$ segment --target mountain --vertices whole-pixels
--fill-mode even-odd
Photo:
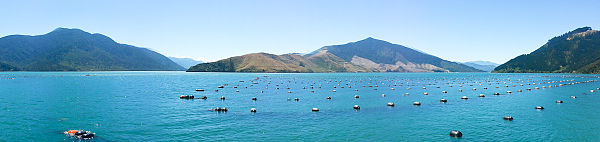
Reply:
[[[490,72],[494,70],[499,64],[493,63],[494,62],[484,61],[472,61],[468,62],[461,63],[463,64],[474,68],[488,72]]]
[[[167,57],[171,60],[181,66],[187,69],[191,67],[200,63],[204,63],[201,61],[195,60],[191,58],[183,58],[171,57]]]
[[[233,57],[215,62],[199,64],[188,69],[189,72],[480,72],[480,70],[461,64],[444,60],[434,56],[399,45],[371,38],[342,45],[327,46],[305,55],[291,54],[276,55],[265,53],[256,53]]]
[[[317,64],[310,60],[320,61],[319,57],[310,59],[296,54],[289,54],[277,55],[265,53],[252,53],[244,55],[233,57],[209,63],[205,63],[199,64],[188,69],[188,72],[260,72],[283,73],[317,72],[357,72],[361,70],[355,70],[354,68],[359,68],[349,64],[349,69],[343,68],[335,68],[337,65],[330,65],[333,67],[329,67],[330,64]],[[362,70],[364,72],[367,70]]]
[[[538,49],[528,54],[521,55],[497,67],[493,72],[506,73],[523,73],[527,72],[536,73],[600,73],[600,35],[598,31],[588,27],[583,27],[569,32],[560,36],[552,38],[545,44]]]
[[[369,37],[366,39],[341,45],[326,46],[304,56],[310,57],[316,55],[320,52],[327,52],[353,64],[365,67],[370,70],[376,72],[446,72],[482,72],[480,70],[461,64],[445,60],[404,46],[387,42]]]
[[[57,28],[51,32],[43,35],[32,36],[22,35],[12,35],[0,38],[0,70],[43,71],[130,71],[153,70],[184,70],[184,68],[178,65],[164,56],[158,53],[145,48],[141,48],[129,45],[117,43],[110,38],[101,34],[93,34],[77,29]]]

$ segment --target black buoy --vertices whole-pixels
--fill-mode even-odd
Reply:
[[[355,95],[354,98],[359,98],[359,96],[357,95]]]
[[[461,132],[457,130],[452,130],[449,135],[449,136],[454,137],[462,137],[462,132]]]
[[[353,108],[357,110],[361,108],[360,107],[359,105],[354,105]]]
[[[330,97],[325,98],[329,100],[332,98]]]
[[[294,101],[299,101],[299,98],[295,98]]]
[[[540,106],[536,106],[535,108],[539,110],[541,110],[545,108],[541,106]]]
[[[223,96],[219,98],[222,100],[225,100],[225,97]]]
[[[207,98],[207,96],[202,96],[204,97],[200,98],[206,100]]]
[[[255,101],[258,99],[255,97],[253,97],[252,100]]]
[[[257,110],[256,108],[251,108],[250,111],[251,112],[255,113]]]
[[[445,102],[443,103],[447,102],[447,99],[441,99],[440,102]]]
[[[513,117],[511,116],[504,116],[503,119],[506,120],[512,121],[513,119]]]
[[[495,93],[492,95],[500,95],[500,93]]]
[[[557,100],[556,103],[563,103],[563,101],[559,100]]]

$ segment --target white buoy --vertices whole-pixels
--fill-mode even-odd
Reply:
[[[421,103],[419,102],[413,102],[413,105],[421,105]]]
[[[319,111],[319,109],[317,108],[312,108],[312,111]]]
[[[386,106],[392,106],[396,105],[392,102],[390,102],[386,104],[388,105]]]
[[[353,108],[356,109],[360,109],[360,106],[358,105],[354,105]]]
[[[256,108],[252,108],[251,107],[250,112],[256,112],[258,110]]]
[[[460,98],[465,100],[469,98],[466,96],[463,96]]]

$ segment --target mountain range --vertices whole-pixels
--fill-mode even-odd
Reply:
[[[292,54],[275,55],[266,53],[256,53],[233,57],[209,63],[203,63],[192,67],[187,70],[189,72],[480,72],[482,71],[462,64],[449,61],[400,45],[368,37],[370,38],[341,45],[326,46],[306,55]]]
[[[187,69],[191,67],[192,66],[202,63],[204,62],[190,58],[185,58],[171,57],[167,57],[171,60],[181,66]]]
[[[551,39],[545,44],[536,50],[528,54],[521,55],[497,67],[493,72],[504,73],[596,73],[600,73],[600,32],[589,27],[582,27]]]
[[[478,69],[483,71],[490,72],[494,70],[494,69],[500,65],[492,62],[486,61],[471,61],[469,62],[463,62],[462,64]]]
[[[77,29],[57,28],[51,32],[43,35],[32,36],[24,35],[12,35],[0,38],[0,71],[122,71],[163,70],[184,70],[184,68],[162,55],[149,49],[137,47],[125,44],[121,44],[102,34],[93,34]]]

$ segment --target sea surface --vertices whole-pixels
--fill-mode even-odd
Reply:
[[[0,77],[0,141],[80,141],[63,135],[63,131],[75,129],[85,129],[96,133],[96,138],[88,141],[332,141],[600,141],[600,89],[600,76],[577,74],[505,74],[483,73],[272,73],[197,73],[175,72],[1,72]],[[452,129],[463,132],[463,137],[455,138],[447,136]],[[181,95],[207,96],[207,99],[179,99]],[[208,111],[217,107],[227,107],[229,112]],[[513,116],[513,121],[502,120],[504,116]],[[544,106],[544,110],[536,110],[535,106]],[[251,113],[250,108],[257,108],[257,113]],[[353,105],[360,105],[360,110],[353,109]],[[412,104],[416,101],[421,102],[420,107]],[[447,99],[446,104],[439,101],[443,98]],[[394,107],[386,106],[393,101]],[[560,99],[565,103],[555,103]],[[319,108],[315,113],[311,108]],[[465,95],[468,99],[461,99]]]

